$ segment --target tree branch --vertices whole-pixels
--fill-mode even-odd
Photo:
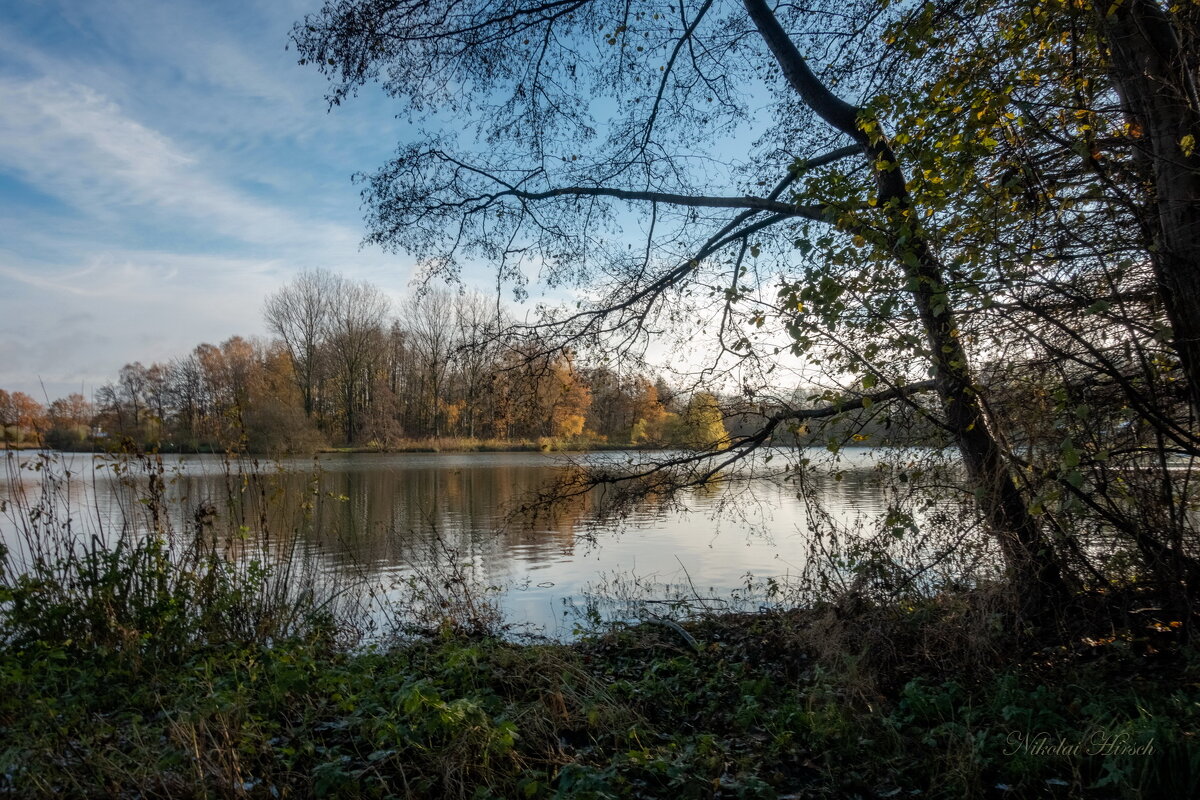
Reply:
[[[581,196],[586,197],[609,197],[617,199],[667,204],[688,207],[747,209],[757,211],[766,211],[781,215],[799,217],[816,221],[824,221],[825,206],[789,204],[772,199],[751,196],[729,197],[678,194],[665,192],[626,190],[603,187],[576,187],[557,187],[542,191],[527,191],[514,188],[490,195],[489,199],[511,196],[522,200],[535,201],[561,197]]]

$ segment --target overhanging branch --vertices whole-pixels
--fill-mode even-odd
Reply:
[[[537,191],[510,189],[488,196],[492,200],[507,196],[527,201],[537,201],[562,197],[607,197],[624,200],[667,204],[684,207],[727,208],[760,211],[818,221],[824,219],[825,206],[788,204],[774,199],[750,196],[728,197],[678,194],[666,192],[627,190],[604,187],[573,186]]]
[[[548,491],[539,496],[531,508],[540,503],[565,500],[582,495],[594,488],[604,486],[626,486],[639,495],[707,484],[723,471],[743,460],[768,443],[779,427],[789,422],[827,418],[897,400],[907,400],[916,395],[937,390],[936,380],[925,380],[852,397],[811,409],[783,409],[765,418],[764,424],[752,434],[733,440],[726,449],[697,451],[649,463],[631,471],[622,471],[587,468],[572,473],[556,482]],[[679,475],[679,471],[694,470],[689,474]]]

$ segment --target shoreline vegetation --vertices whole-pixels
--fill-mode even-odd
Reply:
[[[394,309],[377,286],[318,269],[301,274],[264,300],[270,339],[233,336],[218,345],[202,343],[186,354],[165,362],[127,364],[88,397],[79,392],[42,403],[25,392],[0,389],[0,442],[22,447],[34,442],[62,450],[91,449],[94,442],[132,442],[141,450],[279,453],[310,453],[332,448],[405,451],[436,441],[458,450],[499,448],[499,441],[516,450],[559,448],[560,442],[701,447],[725,441],[746,423],[745,414],[692,380],[676,386],[662,377],[611,364],[602,354],[553,353],[547,342],[523,339],[511,330],[514,322],[489,311],[488,299],[476,293],[454,295],[442,289],[411,297]],[[294,317],[310,304],[303,325]],[[308,338],[299,343],[297,324]]]
[[[40,342],[20,334],[5,374],[29,392],[0,387],[0,441],[104,453],[89,463],[121,492],[115,513],[89,508],[64,457],[0,458],[11,479],[0,497],[0,797],[702,799],[1076,798],[1118,800],[1200,797],[1200,217],[1200,2],[1003,2],[631,3],[329,0],[293,24],[286,48],[328,79],[327,110],[356,98],[389,104],[402,122],[393,156],[361,177],[366,244],[405,258],[418,288],[394,303],[384,287],[314,267],[263,298],[264,337],[231,336],[149,364],[133,360],[85,396],[97,366],[52,365],[56,400],[27,367],[136,314],[112,258],[89,259],[87,272],[112,271],[102,301],[74,315],[57,294],[40,315],[59,328]],[[714,614],[696,589],[679,601],[650,596],[653,584],[607,590],[603,600],[636,601],[638,623],[603,622],[600,603],[580,602],[574,642],[518,637],[502,617],[473,527],[461,554],[432,530],[429,561],[397,551],[370,574],[367,548],[330,569],[326,546],[354,527],[319,513],[326,497],[399,534],[403,519],[365,494],[323,493],[318,458],[305,488],[289,493],[255,454],[627,449],[670,449],[637,465],[582,458],[527,494],[521,508],[569,526],[624,514],[639,556],[654,546],[633,515],[707,491],[714,517],[748,497],[760,478],[795,496],[806,559],[795,576],[746,580],[746,614]],[[105,85],[61,87],[46,59],[29,57],[27,129],[69,135],[73,159],[30,142],[15,185],[84,214],[148,188],[172,142],[137,113],[149,149],[125,146],[98,180],[87,165],[116,128],[125,70],[100,69]],[[244,236],[261,280],[321,255],[322,225],[297,238]],[[465,469],[432,487],[428,528],[460,497],[495,510],[492,495]],[[224,473],[189,495],[159,453],[221,453]],[[925,453],[877,459],[867,481],[838,462],[842,447],[894,445]],[[755,475],[735,467],[777,445],[827,447],[832,458],[785,457]],[[141,42],[160,20],[135,8],[132,45],[102,40],[161,76]],[[217,57],[233,90],[244,68],[234,45],[183,49]],[[226,195],[209,191],[181,246],[192,247]],[[249,222],[212,226],[230,263]],[[139,293],[181,313],[214,297]],[[464,280],[493,265],[494,293],[470,292]],[[145,200],[188,189],[188,180],[159,180]],[[196,30],[221,45],[217,16]],[[64,41],[60,24],[31,44]],[[511,539],[543,536],[535,521]],[[70,288],[31,280],[30,291]]]
[[[783,612],[706,616],[670,627],[645,625],[589,634],[574,643],[516,642],[446,620],[436,629],[369,646],[348,646],[332,621],[315,614],[283,636],[187,628],[169,633],[117,619],[81,639],[25,639],[0,651],[0,729],[8,743],[0,756],[0,792],[13,796],[590,798],[1189,797],[1197,792],[1197,655],[1171,623],[1144,608],[1150,597],[1092,594],[1075,598],[1081,612],[1073,629],[1031,640],[1013,635],[992,594],[981,588],[910,606],[864,606],[849,613],[837,603]],[[231,585],[210,600],[235,606],[241,586]]]
[[[980,797],[1146,798],[1195,796],[1200,787],[1200,654],[1162,598],[1136,582],[1075,593],[1052,624],[1031,630],[1006,585],[987,582],[882,598],[854,585],[751,613],[652,616],[653,624],[607,624],[584,616],[569,643],[511,635],[486,594],[456,563],[456,555],[418,571],[389,602],[387,629],[363,630],[363,596],[325,580],[287,532],[307,523],[301,508],[278,529],[247,537],[229,503],[204,501],[179,523],[168,513],[163,461],[153,455],[113,456],[113,471],[139,492],[139,524],[94,533],[76,528],[55,498],[67,490],[47,454],[40,494],[18,493],[5,508],[20,528],[0,558],[0,794],[17,797],[803,798]],[[267,473],[247,472],[229,484],[270,498]]]
[[[512,441],[453,437],[442,437],[401,441],[388,447],[328,447],[319,449],[318,453],[426,453],[449,452],[572,452],[634,450],[654,451],[668,448],[658,445],[583,440],[577,441],[533,440],[516,440]]]
[[[675,380],[611,362],[604,353],[557,352],[546,342],[519,337],[510,319],[488,317],[486,298],[474,293],[454,295],[443,289],[412,297],[394,310],[376,286],[317,269],[303,273],[266,299],[265,313],[273,339],[232,337],[217,345],[204,343],[168,362],[129,363],[88,397],[79,392],[42,403],[27,393],[0,388],[0,449],[28,449],[43,446],[66,452],[102,450],[279,454],[330,452],[392,452],[653,449],[721,449],[756,432],[766,417],[791,409],[848,403],[839,425],[781,427],[771,438],[779,444],[818,445],[852,436],[856,442],[880,443],[945,440],[944,431],[919,416],[902,426],[854,404],[858,393],[799,383],[769,402],[753,402],[674,374]],[[300,345],[292,316],[309,301],[318,317],[340,304],[361,312],[368,305],[372,314],[340,332],[329,319],[300,326],[313,338]]]

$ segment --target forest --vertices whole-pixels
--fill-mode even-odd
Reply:
[[[325,271],[306,271],[265,301],[265,316],[274,339],[232,337],[218,345],[204,344],[166,363],[126,363],[114,380],[97,387],[91,399],[77,393],[42,405],[25,393],[0,390],[0,419],[6,444],[101,451],[128,445],[165,452],[248,452],[273,455],[307,453],[333,445],[379,450],[399,449],[642,446],[704,447],[725,440],[723,416],[713,395],[700,391],[684,395],[636,371],[584,365],[573,353],[554,353],[506,335],[510,323],[483,294],[434,291],[415,296],[395,312],[379,288]]]

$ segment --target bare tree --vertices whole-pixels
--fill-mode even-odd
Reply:
[[[370,403],[370,393],[376,370],[382,367],[385,350],[385,325],[390,312],[390,301],[377,287],[365,281],[357,282],[341,278],[331,280],[328,309],[328,320],[324,335],[331,364],[331,371],[338,386],[341,398],[345,440],[349,442],[355,441],[363,413]]]
[[[454,313],[456,346],[453,355],[453,361],[461,383],[466,416],[466,432],[469,437],[476,437],[483,403],[495,363],[499,355],[498,334],[503,321],[498,315],[495,306],[483,295],[472,292],[456,296]]]
[[[320,343],[329,326],[332,313],[331,302],[340,281],[335,275],[325,270],[313,269],[302,272],[288,284],[266,299],[264,314],[270,330],[284,342],[292,362],[294,379],[302,397],[304,412],[310,419],[314,413],[319,375]]]
[[[421,415],[422,422],[432,430],[435,437],[442,434],[442,407],[445,401],[446,381],[450,365],[450,356],[454,349],[456,329],[454,312],[456,308],[453,296],[446,290],[433,290],[411,296],[402,310],[402,322],[408,334],[410,345],[417,361]]]

